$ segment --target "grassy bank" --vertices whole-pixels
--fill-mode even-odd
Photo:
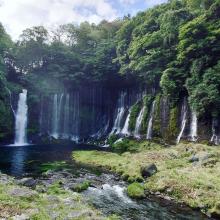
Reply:
[[[138,182],[144,181],[144,188],[151,192],[160,192],[161,194],[168,195],[179,202],[183,202],[194,208],[198,207],[206,213],[210,213],[214,216],[220,214],[219,204],[220,198],[220,149],[216,147],[213,147],[200,144],[179,144],[178,146],[168,147],[164,148],[164,147],[146,142],[142,142],[138,143],[133,141],[129,143],[132,145],[127,152],[120,154],[108,152],[88,151],[78,151],[73,153],[73,158],[78,162],[94,166],[106,168],[121,175],[126,180],[130,182],[140,181]],[[158,167],[158,172],[154,175],[144,180],[140,173],[141,167],[149,165],[149,164],[153,163]]]

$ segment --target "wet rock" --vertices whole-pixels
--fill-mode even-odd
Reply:
[[[52,195],[48,195],[47,198],[47,200],[51,203],[56,204],[54,203],[59,203],[60,201],[60,199],[56,196]]]
[[[68,218],[73,219],[78,218],[82,217],[80,218],[87,217],[91,217],[93,214],[93,212],[88,210],[84,210],[80,211],[75,211],[71,212],[68,214]]]
[[[220,202],[217,202],[214,207],[214,208],[210,210],[210,212],[211,216],[217,219],[219,219],[220,217]]]
[[[215,156],[207,152],[202,151],[200,152],[199,152],[193,155],[189,160],[189,162],[194,163],[194,165],[200,164],[201,165],[206,165],[207,163],[210,159],[211,158]]]
[[[13,217],[12,216],[12,220],[26,220],[30,219],[29,216],[25,215],[27,214],[23,214],[21,215],[17,215]]]
[[[194,162],[198,162],[199,161],[199,157],[195,155],[193,155],[189,160],[189,162],[194,163]]]
[[[37,181],[34,179],[30,177],[28,178],[23,178],[17,181],[18,183],[19,184],[27,187],[34,188],[36,187]]]
[[[150,164],[150,165],[143,167],[141,167],[141,175],[145,178],[147,178],[153,175],[157,172],[157,168],[155,164]]]
[[[13,196],[18,197],[30,198],[38,195],[37,192],[34,191],[30,189],[26,188],[14,188],[10,190],[9,191],[8,193]]]
[[[13,178],[8,176],[8,175],[0,173],[0,184],[7,184],[15,182],[14,181],[14,179]]]

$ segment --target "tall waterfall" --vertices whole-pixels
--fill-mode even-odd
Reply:
[[[152,104],[151,111],[150,112],[150,116],[148,122],[147,134],[146,139],[148,140],[152,139],[153,127],[153,119],[155,108],[156,101],[155,103],[155,100]]]
[[[52,132],[51,136],[55,137],[53,138],[58,138],[58,96],[59,95],[55,94],[53,100],[53,106],[52,121]]]
[[[212,121],[212,136],[210,142],[216,144],[214,145],[219,145],[220,143],[220,136],[218,135],[216,127],[218,127],[218,120],[214,119]]]
[[[129,109],[129,113],[128,114],[123,128],[121,132],[124,136],[125,135],[129,136],[130,135],[129,128],[129,123],[131,111],[131,109]]]
[[[139,113],[139,114],[137,118],[135,128],[134,135],[136,138],[140,138],[140,133],[141,125],[143,118],[146,107],[144,106],[143,106],[140,112]]]
[[[67,93],[65,99],[64,114],[64,122],[63,137],[64,139],[68,139],[70,135],[70,130],[68,129],[70,129],[69,125],[70,115],[70,95],[68,94]]]
[[[27,90],[24,89],[19,95],[18,106],[15,116],[15,138],[14,145],[16,146],[20,146],[27,145],[27,115],[28,111],[27,100]]]
[[[121,131],[122,120],[125,112],[125,99],[126,93],[121,91],[120,96],[118,100],[117,111],[116,117],[114,123],[114,125],[112,129],[111,134],[119,134]]]
[[[79,136],[80,117],[80,105],[79,98],[79,94],[78,92],[73,94],[73,101],[72,108],[73,106],[72,119],[71,136],[71,140],[76,141],[74,142],[78,142],[80,137]]]
[[[182,137],[186,126],[187,118],[187,100],[185,97],[184,100],[182,104],[181,113],[181,127],[180,132],[177,138],[176,142],[178,145]]]
[[[198,137],[197,133],[198,123],[197,115],[195,111],[192,111],[191,116],[190,132],[190,138],[192,142],[193,140],[193,142],[197,141],[197,135]]]

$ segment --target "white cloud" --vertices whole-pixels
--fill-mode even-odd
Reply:
[[[70,22],[79,23],[83,21],[87,21],[97,23],[104,19],[111,20],[115,19],[118,15],[118,13],[107,0],[0,0],[0,22],[2,22],[6,29],[13,38],[13,39],[17,39],[18,37],[24,29],[34,26],[41,25],[48,27],[61,24],[70,23]]]
[[[167,0],[145,0],[145,2],[147,6],[147,8],[150,8],[156,5],[157,5],[167,2]]]
[[[124,4],[127,5],[125,4],[130,5],[134,4],[138,1],[136,0],[120,0],[121,5],[122,4]]]

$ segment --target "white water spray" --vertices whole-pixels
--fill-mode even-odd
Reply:
[[[129,113],[128,114],[123,128],[121,132],[124,136],[125,135],[129,136],[130,135],[129,128],[129,123],[130,119],[131,109],[129,109]]]
[[[190,140],[194,142],[198,141],[197,140],[198,133],[197,135],[198,122],[197,115],[195,111],[192,111],[191,115],[191,119],[190,132]]]
[[[185,98],[184,101],[182,105],[181,114],[181,127],[180,132],[177,138],[176,143],[176,144],[180,144],[179,143],[183,135],[184,130],[185,130],[187,119],[187,101]]]
[[[27,100],[27,90],[24,89],[22,93],[19,94],[18,106],[17,110],[15,114],[15,137],[14,146],[20,146],[27,145],[27,115],[28,111]]]
[[[147,133],[146,138],[147,140],[151,140],[152,139],[153,127],[153,119],[155,108],[155,103],[157,102],[154,101],[151,108],[150,117],[148,123]]]
[[[213,119],[212,122],[212,136],[210,142],[216,144],[214,145],[219,145],[220,143],[220,137],[217,133],[216,126],[218,126],[218,121],[215,119]]]
[[[112,129],[111,134],[119,134],[121,131],[121,125],[122,121],[125,111],[125,98],[126,94],[125,92],[121,92],[120,96],[118,100],[118,105],[116,118],[114,122],[114,125]]]
[[[136,138],[140,138],[141,123],[142,123],[143,118],[145,110],[145,108],[147,107],[143,106],[140,112],[139,113],[139,114],[137,118],[135,128],[134,135]]]

